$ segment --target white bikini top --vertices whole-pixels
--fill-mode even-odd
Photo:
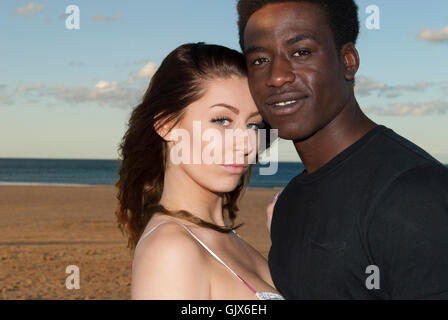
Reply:
[[[270,292],[258,292],[251,286],[242,278],[235,272],[221,259],[208,247],[194,234],[193,234],[189,228],[182,224],[174,221],[171,222],[176,223],[184,228],[200,245],[204,248],[218,261],[222,264],[235,276],[245,285],[261,300],[284,300],[284,297],[279,294]],[[159,226],[163,224],[169,222],[162,222],[154,227],[146,233],[142,235],[137,244],[136,249],[142,240],[152,232]],[[240,237],[234,230],[233,232],[239,237]]]

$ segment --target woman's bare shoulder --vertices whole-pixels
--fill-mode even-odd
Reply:
[[[208,261],[201,247],[185,228],[173,221],[165,221],[160,224],[148,235],[141,241],[134,254],[132,281],[131,294],[133,299],[206,299],[209,292]]]

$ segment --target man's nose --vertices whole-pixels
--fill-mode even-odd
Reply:
[[[295,75],[292,69],[291,63],[287,59],[280,57],[276,57],[272,62],[270,66],[270,72],[268,80],[266,85],[273,87],[280,87],[287,83],[292,83],[295,79]]]

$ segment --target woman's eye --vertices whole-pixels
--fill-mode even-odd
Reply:
[[[268,62],[268,59],[266,58],[259,58],[255,60],[254,60],[253,64],[256,65],[261,65],[263,63]]]
[[[223,117],[217,117],[219,118],[215,118],[211,121],[214,123],[217,123],[222,126],[225,127],[229,126],[232,121],[231,119]]]
[[[309,50],[302,49],[304,50],[300,50],[294,53],[294,56],[307,56],[311,54],[311,51]]]
[[[258,122],[260,123],[252,123],[248,124],[248,128],[251,129],[256,130],[263,129],[264,127],[264,123],[262,122]]]

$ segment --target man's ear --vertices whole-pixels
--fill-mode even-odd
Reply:
[[[343,60],[345,71],[345,79],[348,81],[354,80],[356,74],[359,68],[360,64],[360,60],[358,52],[353,43],[347,43],[342,47],[341,52]]]

